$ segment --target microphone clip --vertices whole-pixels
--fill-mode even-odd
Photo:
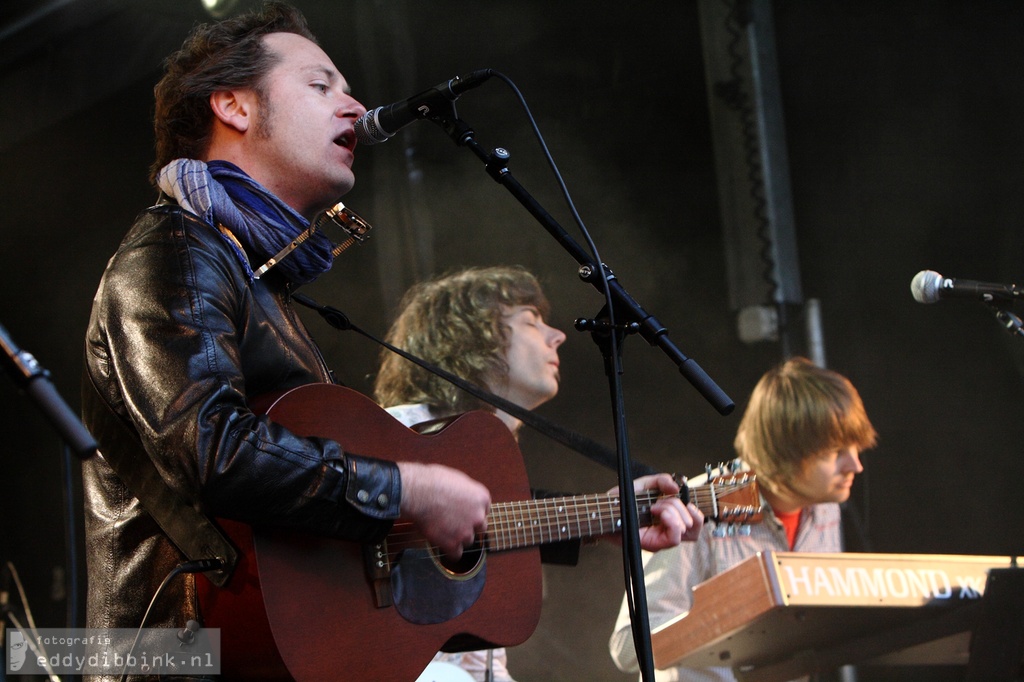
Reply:
[[[993,301],[987,301],[988,306],[991,308],[998,323],[1012,335],[1019,337],[1024,337],[1024,323],[1019,316],[1011,312]]]

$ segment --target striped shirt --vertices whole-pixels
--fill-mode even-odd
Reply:
[[[762,523],[751,525],[749,535],[734,534],[716,538],[713,532],[715,524],[711,522],[705,525],[698,540],[654,553],[644,553],[644,568],[650,623],[655,628],[691,608],[694,587],[762,551],[790,551],[785,529],[762,498],[764,518]],[[839,504],[826,503],[808,507],[803,510],[797,537],[792,551],[807,552],[842,552],[842,539]],[[625,672],[639,672],[633,641],[628,606],[624,598],[609,645],[610,653],[617,666]],[[736,678],[728,667],[693,669],[676,667],[655,672],[656,682],[735,682]]]

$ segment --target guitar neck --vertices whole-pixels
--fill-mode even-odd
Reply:
[[[551,498],[493,504],[488,517],[487,546],[491,551],[500,551],[561,541],[601,536],[617,532],[621,524],[619,497],[599,494]],[[649,507],[653,500],[649,500],[646,506],[648,521],[650,517]],[[645,508],[640,503],[638,494],[638,510]]]
[[[494,503],[488,516],[487,548],[492,551],[501,551],[569,540],[592,538],[619,532],[621,528],[620,498],[616,495],[593,494],[578,496],[545,498],[532,500]],[[688,491],[689,498],[708,519],[755,522],[760,518],[759,506],[753,500],[759,499],[754,477],[743,477],[684,489],[677,495],[681,500]],[[656,501],[665,496],[655,490],[636,493],[637,517],[641,528],[653,524],[651,508]],[[741,507],[723,504],[728,497],[743,494],[745,505]],[[723,506],[730,506],[733,517],[723,511]]]

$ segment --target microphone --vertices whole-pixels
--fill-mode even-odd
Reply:
[[[1022,291],[1014,284],[1001,284],[959,279],[946,278],[934,271],[924,270],[916,274],[911,283],[911,291],[915,300],[921,303],[930,304],[946,298],[972,298],[987,302],[998,300],[1015,301],[1022,297]]]
[[[354,125],[357,141],[361,144],[370,145],[383,142],[392,137],[401,129],[419,119],[431,119],[437,116],[434,110],[451,104],[464,92],[478,86],[491,77],[494,73],[490,68],[476,71],[464,76],[458,76],[405,100],[384,106],[378,107],[358,118]]]

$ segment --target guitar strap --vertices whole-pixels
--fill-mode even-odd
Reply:
[[[292,298],[297,302],[316,311],[332,326],[342,331],[353,331],[442,378],[460,389],[510,415],[544,435],[614,471],[618,471],[618,457],[615,451],[579,433],[561,426],[542,416],[504,399],[377,337],[353,324],[347,315],[341,311],[321,304],[302,294],[293,294]],[[655,469],[635,459],[632,463],[632,478],[655,473]]]
[[[209,518],[186,500],[163,479],[145,450],[137,433],[127,425],[102,396],[87,368],[83,372],[83,411],[103,412],[104,418],[91,419],[101,455],[125,485],[153,518],[168,538],[189,561],[219,562],[220,567],[204,572],[210,581],[222,588],[227,581],[238,560],[237,550]]]

